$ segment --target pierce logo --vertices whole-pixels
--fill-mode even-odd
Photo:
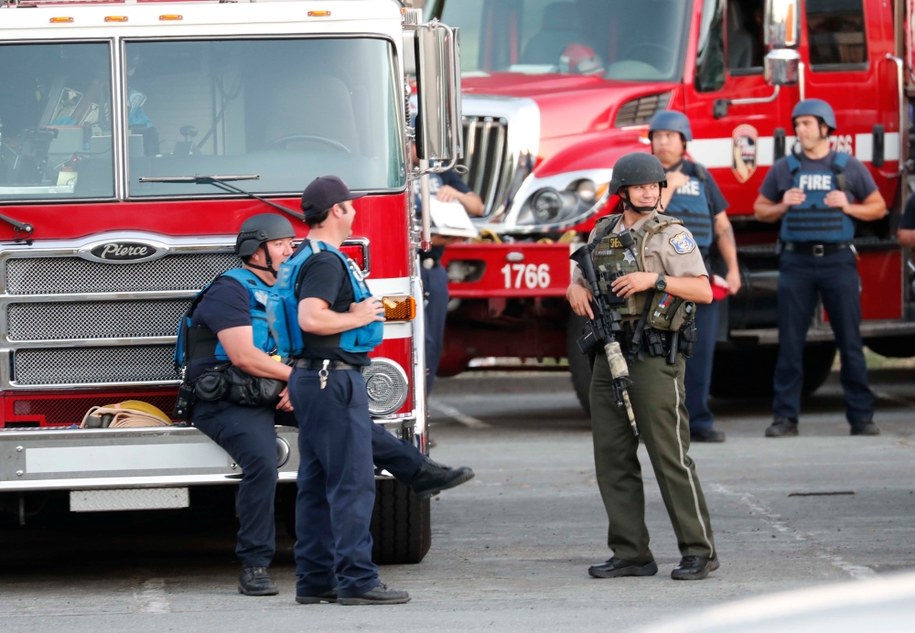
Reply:
[[[151,258],[157,254],[159,249],[149,244],[138,242],[109,242],[93,247],[90,252],[93,257],[99,260],[110,262],[134,262],[140,260]]]

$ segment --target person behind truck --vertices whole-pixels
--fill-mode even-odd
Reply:
[[[431,393],[443,349],[449,295],[447,270],[440,263],[446,245],[466,239],[437,233],[431,236],[431,249],[420,252],[421,267],[420,272],[424,295],[426,379],[426,394]],[[484,206],[481,198],[462,179],[454,168],[441,172],[428,174],[429,195],[442,203],[459,203],[469,216],[479,217],[484,214]],[[422,203],[419,188],[421,182],[417,178],[414,182],[414,205],[417,212],[421,209]],[[411,146],[412,163],[418,166],[417,140]],[[413,120],[414,130],[420,130],[421,118],[418,114]]]
[[[599,219],[586,244],[594,269],[601,271],[597,298],[577,266],[566,295],[574,314],[594,320],[593,300],[616,306],[622,321],[619,339],[631,382],[628,391],[635,422],[631,422],[624,407],[619,407],[614,392],[614,376],[604,352],[596,354],[590,389],[591,417],[596,475],[609,522],[608,543],[613,555],[608,561],[591,566],[587,572],[594,578],[655,575],[658,569],[649,545],[649,536],[645,521],[645,499],[638,453],[640,438],[644,442],[674,529],[682,558],[670,576],[676,580],[700,580],[719,567],[708,511],[689,449],[688,413],[684,399],[684,353],[688,353],[690,315],[696,303],[709,303],[713,299],[707,271],[693,236],[678,220],[657,213],[667,176],[657,157],[639,151],[622,156],[614,166],[609,191],[619,195],[622,212]]]
[[[726,267],[727,293],[733,295],[739,291],[741,284],[734,233],[726,211],[728,205],[714,179],[705,167],[686,156],[687,143],[692,141],[691,127],[686,116],[682,112],[663,110],[654,115],[649,124],[649,137],[653,153],[660,161],[667,175],[667,187],[662,190],[662,208],[669,214],[681,219],[692,235],[704,260],[710,279],[713,273],[710,250],[714,242]],[[693,442],[725,442],[725,433],[714,428],[714,417],[709,405],[709,396],[716,339],[719,325],[720,306],[713,304],[701,304],[697,306],[695,318],[698,337],[692,356],[686,361],[685,386],[691,438]]]
[[[227,451],[243,472],[238,492],[237,507],[239,526],[236,553],[242,565],[239,581],[239,593],[253,596],[275,595],[278,589],[267,571],[275,553],[275,523],[273,507],[277,477],[275,423],[295,426],[291,404],[285,390],[278,404],[261,407],[240,405],[224,398],[215,402],[195,401],[190,422]],[[253,323],[264,318],[263,294],[275,283],[276,270],[292,253],[293,227],[283,215],[269,213],[253,216],[244,222],[236,240],[236,253],[242,257],[242,270],[249,271],[251,284],[247,289],[234,277],[222,275],[207,288],[191,315],[193,326],[216,337],[232,365],[251,375],[287,380],[291,370],[268,356],[277,346],[267,332],[256,332]],[[411,488],[419,501],[465,482],[475,475],[467,466],[453,468],[440,464],[423,455],[414,445],[395,437],[379,425],[373,425],[372,448],[374,463]],[[191,359],[188,380],[192,385],[204,369],[217,363],[215,341],[211,353]]]
[[[803,350],[806,336],[819,296],[828,315],[841,358],[840,382],[843,389],[847,418],[851,435],[878,435],[880,430],[873,421],[875,398],[869,386],[860,330],[861,317],[860,280],[857,268],[857,254],[852,243],[856,221],[873,221],[887,214],[885,202],[868,170],[856,158],[830,149],[829,136],[837,130],[836,118],[831,106],[821,99],[806,99],[796,105],[792,113],[792,122],[800,149],[777,161],[766,175],[754,205],[755,218],[763,222],[781,222],[779,233],[778,326],[779,339],[778,354],[773,381],[773,422],[765,431],[765,437],[798,436],[798,423],[803,382]]]
[[[352,193],[340,178],[326,175],[311,182],[303,193],[301,204],[309,230],[309,240],[323,245],[303,263],[298,290],[298,319],[304,342],[302,356],[296,359],[289,386],[299,428],[298,441],[300,462],[297,479],[295,563],[296,567],[296,601],[305,604],[334,601],[346,605],[402,604],[411,600],[408,592],[389,588],[379,580],[378,567],[372,560],[371,519],[375,501],[375,486],[371,444],[373,424],[362,369],[370,364],[368,354],[383,338],[384,306],[373,296],[347,256],[338,250],[350,233],[357,213],[351,201],[364,195]]]
[[[915,249],[915,194],[908,197],[897,231],[897,241],[901,247],[908,249]]]

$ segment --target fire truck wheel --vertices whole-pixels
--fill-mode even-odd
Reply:
[[[295,134],[281,137],[268,143],[266,149],[273,149],[292,150],[299,149],[301,145],[318,144],[330,147],[351,154],[351,150],[344,144],[334,139],[318,135],[302,134]]]
[[[566,350],[572,383],[577,398],[586,416],[590,418],[590,412],[589,391],[592,369],[589,357],[579,349],[577,342],[581,335],[584,319],[574,314],[570,314],[567,326],[567,345]]]
[[[753,348],[716,349],[712,373],[711,396],[724,399],[767,397],[772,396],[772,382],[777,356],[777,346],[762,346]],[[809,344],[804,349],[804,379],[803,392],[805,396],[811,394],[819,388],[830,375],[835,357],[836,348],[834,342]]]
[[[431,517],[429,500],[419,501],[408,487],[392,479],[376,479],[376,498],[371,524],[371,533],[373,541],[373,561],[377,564],[415,564],[421,562],[431,546]],[[291,537],[295,538],[295,515],[294,511],[296,486],[279,486],[277,493],[277,510],[283,517],[286,530]]]
[[[371,532],[373,540],[373,549],[372,558],[376,564],[415,564],[421,562],[431,546],[431,533],[430,500],[419,501],[408,487],[392,479],[378,479],[376,483],[376,493],[375,506],[371,524]]]

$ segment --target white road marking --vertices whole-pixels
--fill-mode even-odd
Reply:
[[[161,578],[152,578],[142,582],[141,586],[134,594],[135,599],[138,604],[138,611],[145,613],[167,613],[171,612],[170,604],[165,589],[165,581]]]
[[[432,402],[429,404],[430,408],[450,417],[469,428],[474,429],[481,429],[490,428],[490,425],[479,419],[464,414],[459,410],[446,404],[439,402]]]

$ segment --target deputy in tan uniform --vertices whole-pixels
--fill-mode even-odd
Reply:
[[[638,456],[639,438],[644,442],[677,538],[681,561],[671,574],[674,580],[700,580],[719,567],[708,511],[692,459],[688,455],[690,439],[689,419],[684,396],[684,356],[695,331],[692,321],[696,303],[711,303],[712,293],[702,256],[691,234],[677,219],[658,213],[661,188],[666,186],[666,175],[657,157],[639,152],[620,157],[614,168],[609,191],[619,194],[622,214],[614,214],[598,221],[587,245],[597,275],[601,304],[620,313],[624,326],[618,336],[632,383],[628,389],[638,435],[634,433],[625,409],[617,405],[610,366],[604,353],[595,357],[590,392],[591,416],[597,481],[609,520],[608,545],[614,554],[607,562],[589,567],[589,575],[599,578],[656,575],[658,568],[649,546],[649,536],[644,518],[644,493]],[[572,309],[578,316],[594,317],[592,290],[577,270],[566,294]]]

